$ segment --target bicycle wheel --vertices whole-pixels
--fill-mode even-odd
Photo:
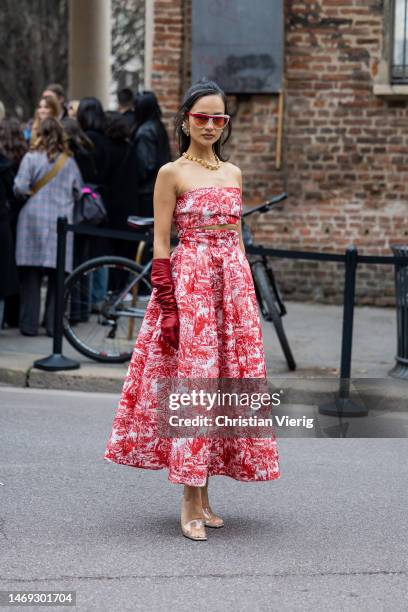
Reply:
[[[125,258],[113,256],[104,256],[87,261],[74,270],[65,282],[64,293],[64,334],[70,344],[82,354],[98,362],[115,363],[123,363],[130,359],[152,290],[148,275],[135,282],[143,267]],[[98,304],[92,304],[93,292],[98,289]]]
[[[264,265],[260,260],[252,264],[251,268],[258,297],[259,297],[262,314],[266,320],[272,321],[273,323],[289,369],[296,370],[296,364],[283,326],[281,317],[278,308],[275,303],[275,299],[273,290],[270,284],[270,280]]]

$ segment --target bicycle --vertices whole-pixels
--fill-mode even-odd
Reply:
[[[100,256],[87,261],[76,268],[66,279],[64,287],[64,305],[63,328],[65,338],[78,352],[98,362],[111,363],[123,363],[131,359],[135,341],[138,334],[152,290],[149,273],[153,260],[148,261],[143,267],[140,263],[147,241],[141,240],[138,244],[135,261],[119,256]],[[90,300],[92,289],[92,273],[103,269],[107,284],[105,297],[97,310],[93,309]],[[128,225],[139,231],[145,229],[146,239],[152,239],[154,218],[132,216],[128,218]]]
[[[98,362],[113,363],[123,363],[131,359],[136,338],[143,320],[152,289],[150,278],[151,259],[144,265],[140,264],[147,241],[141,240],[138,245],[135,261],[117,256],[105,256],[93,258],[77,267],[67,278],[64,287],[64,311],[63,324],[64,334],[69,343],[80,353]],[[276,285],[272,271],[263,258],[250,261],[258,301],[264,318],[273,322],[290,368],[296,368],[281,322],[281,317],[286,311]],[[92,273],[98,270],[104,270],[104,275],[107,279],[106,295],[98,311],[92,311],[90,301]],[[130,216],[127,225],[139,231],[144,229],[146,238],[152,242],[154,218]],[[287,197],[285,193],[243,214],[243,217],[265,209]],[[246,244],[252,244],[250,232],[243,219],[244,240]],[[275,307],[275,297],[280,309]]]
[[[264,319],[273,323],[277,335],[289,369],[293,371],[296,369],[296,363],[291,350],[282,322],[282,318],[287,312],[283,299],[275,278],[273,270],[265,255],[249,255],[248,260],[251,268],[257,300]],[[260,205],[243,212],[242,217],[242,232],[244,243],[246,247],[254,246],[250,228],[244,220],[255,213],[264,214],[289,196],[284,192]]]

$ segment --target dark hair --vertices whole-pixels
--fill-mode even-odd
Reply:
[[[64,97],[65,99],[65,95],[64,90],[61,84],[57,83],[51,83],[46,87],[44,91],[51,91],[56,95],[59,97]]]
[[[106,119],[106,125],[105,134],[111,139],[115,141],[124,141],[128,140],[131,134],[131,127],[128,120],[122,113],[114,111],[108,111],[105,113]]]
[[[63,128],[60,122],[52,116],[43,120],[39,127],[38,137],[31,149],[45,152],[50,162],[57,158],[59,153],[64,153],[71,155]]]
[[[175,136],[177,140],[180,155],[187,150],[190,144],[190,136],[187,136],[182,130],[182,124],[185,118],[185,113],[190,110],[197,100],[205,96],[212,95],[219,95],[223,100],[225,108],[225,114],[229,114],[227,97],[225,93],[216,82],[203,78],[190,87],[186,92],[174,120]],[[230,120],[221,137],[213,145],[213,151],[221,161],[226,161],[227,158],[222,154],[222,147],[229,139],[231,132],[231,122]]]
[[[88,138],[81,128],[77,120],[70,117],[65,117],[61,122],[63,126],[68,142],[69,147],[74,154],[76,150],[92,150],[94,146],[93,142]]]
[[[133,105],[134,103],[134,98],[132,90],[129,88],[123,88],[117,91],[117,98],[120,105]]]
[[[9,119],[3,119],[0,123],[0,152],[4,155],[11,161],[16,164],[19,164],[22,158],[27,151],[28,147],[19,121],[13,117]]]
[[[135,113],[136,125],[137,127],[148,120],[155,119],[160,120],[162,114],[157,98],[153,91],[149,91],[145,90],[138,94],[135,100]]]
[[[77,119],[83,131],[87,131],[90,130],[103,133],[105,129],[106,120],[104,111],[101,103],[97,98],[91,97],[85,97],[80,102],[77,112]]]

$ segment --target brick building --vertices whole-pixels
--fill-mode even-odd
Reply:
[[[230,99],[234,114],[232,136],[228,146],[229,159],[242,168],[244,179],[244,203],[257,203],[284,188],[290,196],[284,205],[262,217],[257,226],[256,241],[279,248],[343,252],[346,246],[354,243],[362,254],[392,254],[389,245],[396,242],[408,244],[408,85],[391,85],[388,63],[392,24],[393,0],[293,0],[285,2],[284,130],[281,169],[275,167],[278,96],[262,94]],[[191,0],[155,0],[152,19],[151,86],[158,95],[169,130],[182,93],[191,83]],[[336,303],[342,300],[343,267],[338,264],[276,259],[274,265],[286,297]],[[394,305],[394,279],[392,266],[359,265],[357,279],[357,304]],[[219,0],[220,10],[234,3]]]

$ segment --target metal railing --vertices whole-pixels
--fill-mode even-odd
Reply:
[[[358,263],[373,264],[386,264],[396,266],[408,266],[408,260],[407,256],[375,256],[359,255],[357,249],[354,245],[349,246],[344,253],[329,253],[280,249],[270,248],[259,245],[246,247],[246,253],[284,258],[320,261],[342,262],[344,266],[344,288],[340,372],[338,395],[333,403],[323,406],[319,406],[319,413],[336,416],[363,416],[367,414],[366,409],[355,403],[350,397],[351,367],[356,278]],[[84,235],[107,237],[138,241],[143,240],[147,242],[153,242],[153,235],[146,232],[126,231],[92,227],[81,225],[69,225],[65,217],[59,217],[57,224],[58,241],[57,246],[57,270],[54,324],[53,353],[47,357],[34,362],[34,367],[50,371],[55,371],[80,368],[79,362],[66,358],[62,352],[64,304],[64,279],[66,240],[67,232],[71,232]],[[175,244],[179,240],[171,238],[171,243]]]

